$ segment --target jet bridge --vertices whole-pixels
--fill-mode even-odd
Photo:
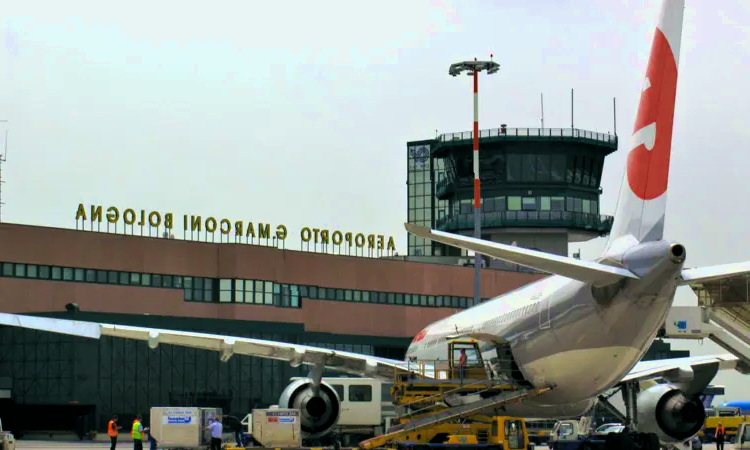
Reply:
[[[698,283],[690,286],[698,297],[698,307],[673,307],[667,317],[662,337],[674,339],[701,339],[708,338],[739,359],[737,370],[744,374],[750,374],[750,277],[746,275]]]

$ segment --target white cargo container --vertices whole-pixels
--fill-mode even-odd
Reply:
[[[151,415],[150,419],[151,423],[150,430],[151,434],[156,440],[159,448],[203,448],[210,443],[210,433],[204,430],[210,423],[211,419],[221,415],[222,410],[218,408],[176,407],[153,407],[150,411]]]
[[[252,427],[253,437],[266,448],[278,448],[301,447],[301,434],[300,411],[296,409],[289,409],[274,408],[270,409],[254,409],[252,412]]]

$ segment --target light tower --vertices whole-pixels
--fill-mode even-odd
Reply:
[[[472,137],[473,139],[473,161],[474,183],[474,230],[475,238],[481,239],[481,196],[479,166],[479,153],[478,102],[478,73],[486,69],[488,76],[499,71],[500,65],[492,60],[493,55],[491,54],[491,61],[477,61],[476,57],[473,61],[466,61],[452,64],[449,69],[450,76],[457,76],[463,71],[468,71],[466,75],[473,76],[473,98],[474,116]],[[480,254],[475,252],[474,259],[475,272],[474,289],[474,304],[478,304],[481,300],[480,287],[481,259]]]

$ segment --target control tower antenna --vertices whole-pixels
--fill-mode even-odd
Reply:
[[[543,93],[541,93],[541,128],[544,129],[544,116],[543,99]]]
[[[463,71],[467,71],[467,75],[473,76],[473,110],[474,116],[472,137],[473,139],[473,161],[474,183],[474,234],[477,239],[481,239],[481,216],[480,212],[481,204],[481,199],[479,166],[479,139],[478,116],[478,73],[486,69],[488,76],[499,71],[500,65],[492,60],[493,56],[491,53],[489,61],[477,61],[476,57],[473,61],[465,61],[452,64],[449,68],[449,75],[454,76],[458,75]],[[481,300],[480,289],[481,255],[475,252],[474,259],[475,272],[474,289],[474,304],[479,304]]]
[[[0,152],[0,222],[2,222],[2,206],[5,204],[2,200],[2,185],[4,184],[4,180],[2,178],[2,164],[7,160],[8,144],[8,130],[6,129],[5,131],[4,148],[2,152]],[[0,120],[0,123],[8,123],[8,120]]]

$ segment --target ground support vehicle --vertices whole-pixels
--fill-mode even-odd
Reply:
[[[552,386],[538,388],[517,386],[504,379],[494,379],[483,363],[477,341],[454,341],[449,344],[449,355],[446,361],[411,361],[396,369],[391,393],[397,416],[391,419],[391,425],[383,435],[360,442],[359,448],[366,450],[380,447],[397,448],[443,448],[474,446],[521,450],[526,450],[529,445],[524,419],[495,415],[496,411],[506,404],[523,400],[550,390]],[[457,363],[462,349],[468,356],[468,364],[461,370]]]

